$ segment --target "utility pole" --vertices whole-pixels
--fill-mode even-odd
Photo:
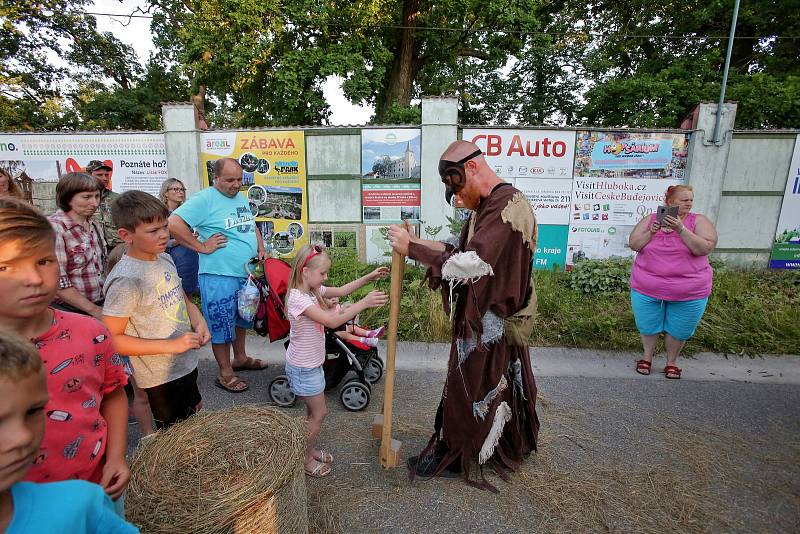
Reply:
[[[720,145],[721,137],[720,126],[723,106],[729,69],[733,43],[735,35],[735,31],[738,15],[740,0],[735,0],[727,48],[719,99],[717,110],[713,138],[714,145]]]

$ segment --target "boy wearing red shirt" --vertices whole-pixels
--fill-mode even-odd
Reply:
[[[119,499],[127,486],[131,474],[126,461],[128,403],[123,387],[127,382],[120,356],[114,352],[109,331],[94,318],[49,308],[58,288],[59,267],[54,248],[55,234],[47,219],[32,206],[14,199],[2,198],[0,202],[0,294],[4,297],[0,310],[0,326],[31,341],[38,350],[46,371],[49,400],[45,408],[46,429],[40,452],[26,477],[27,481],[40,482],[80,479],[100,484],[112,499]]]

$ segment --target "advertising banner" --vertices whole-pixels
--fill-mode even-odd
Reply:
[[[790,167],[783,201],[778,223],[770,261],[770,267],[778,269],[800,269],[800,135],[796,140]]]
[[[689,135],[653,132],[607,131],[578,131],[576,142],[575,177],[639,178],[684,180],[688,153]]]
[[[142,190],[157,196],[162,182],[168,177],[164,135],[159,133],[104,133],[67,135],[47,134],[20,134],[0,135],[0,167],[8,172],[16,179],[50,182],[57,182],[60,176],[70,172],[83,172],[90,161],[99,160],[112,168],[111,184],[113,191]]]
[[[562,225],[538,225],[538,238],[537,247],[535,252],[534,267],[538,269],[563,271],[566,267],[566,257],[569,227]]]
[[[572,177],[575,148],[575,134],[570,131],[499,129],[464,129],[461,137],[476,144],[483,152],[487,162],[500,177],[512,184],[526,196],[534,209],[539,227],[539,237],[534,262],[535,269],[564,269],[567,243],[567,230],[571,215]]]
[[[526,196],[534,210],[539,224],[556,225],[563,225],[569,223],[570,206],[573,184],[573,179],[536,179],[517,177],[512,183]]]
[[[421,129],[363,129],[361,133],[362,145],[362,200],[363,220],[364,224],[384,224],[395,223],[407,220],[414,223],[419,222],[420,214],[421,195],[420,191]]]
[[[582,259],[605,259],[615,257],[625,258],[633,256],[634,252],[629,248],[628,239],[635,225],[613,226],[608,226],[589,224],[574,224],[569,226],[566,263],[568,268]]]
[[[671,185],[683,184],[683,180],[667,179],[658,180],[650,179],[607,178],[576,178],[574,182],[572,214],[572,222],[592,223],[603,225],[634,225],[645,216],[655,212],[658,206],[663,204],[665,191]]]
[[[275,131],[222,132],[204,132],[201,137],[201,163],[206,172],[206,183],[210,186],[213,179],[213,168],[216,161],[224,156],[238,160],[243,169],[242,194],[246,195],[250,203],[251,212],[255,216],[267,249],[277,256],[292,257],[308,240],[308,209],[304,133],[300,131]]]
[[[575,134],[570,131],[543,130],[477,129],[465,129],[461,137],[476,144],[484,153],[485,158],[488,163],[500,177],[512,183],[525,194],[533,206],[539,224],[567,225],[570,220],[570,197],[573,185],[572,176],[575,148]]]
[[[581,259],[602,259],[614,257],[631,257],[634,253],[629,247],[628,238],[633,228],[642,218],[651,214],[664,202],[664,193],[669,186],[684,183],[689,138],[687,134],[649,133],[622,131],[578,131],[576,135],[574,180],[566,262],[568,268]]]

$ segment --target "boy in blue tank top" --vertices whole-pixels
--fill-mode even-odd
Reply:
[[[100,486],[83,480],[74,480],[41,484],[22,481],[31,465],[37,461],[45,427],[45,406],[48,400],[47,384],[41,359],[32,344],[10,333],[0,331],[0,534],[31,534],[65,532],[73,534],[136,534],[139,530],[118,516],[110,499]]]

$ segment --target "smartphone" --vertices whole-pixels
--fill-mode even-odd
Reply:
[[[670,207],[661,205],[663,206],[658,206],[656,214],[657,214],[656,222],[660,225],[664,226],[664,218],[667,216],[678,217],[678,207],[674,206]]]

